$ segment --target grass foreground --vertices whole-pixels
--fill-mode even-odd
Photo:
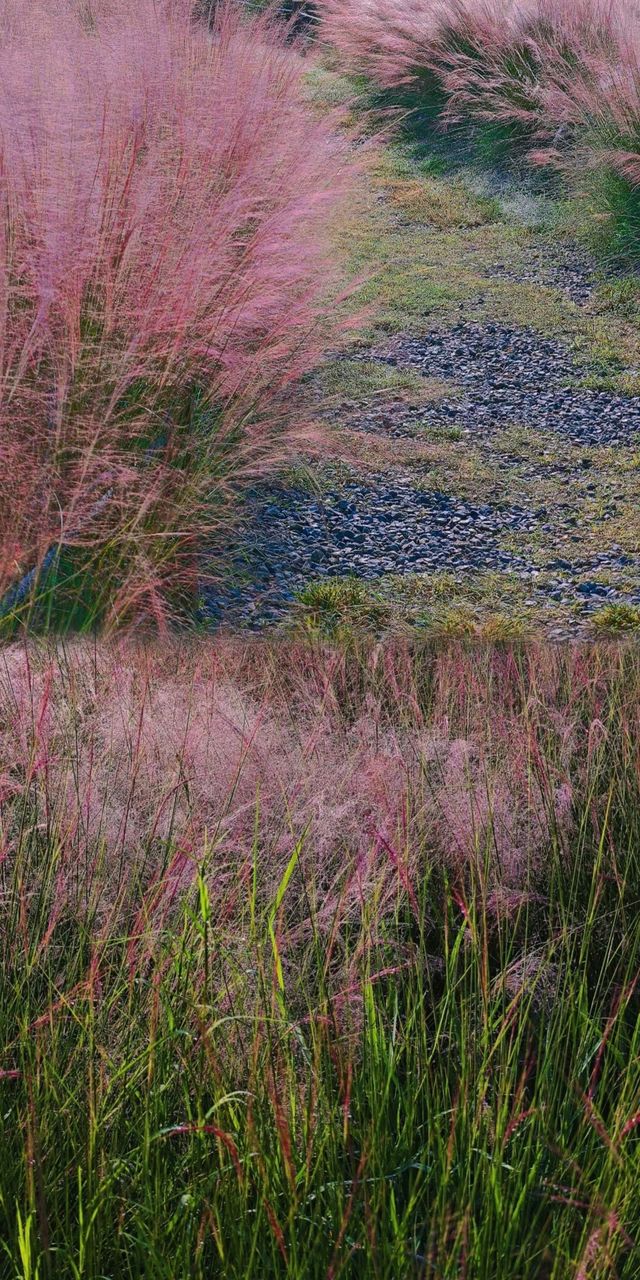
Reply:
[[[0,1275],[7,1278],[150,1277],[472,1277],[476,1280],[558,1280],[637,1276],[640,1192],[639,785],[640,660],[630,646],[559,649],[442,645],[436,650],[227,647],[16,647],[4,653],[2,672],[0,1091],[4,1138],[0,1171]]]

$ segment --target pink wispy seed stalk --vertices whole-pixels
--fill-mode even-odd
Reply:
[[[248,24],[232,2],[219,6],[213,31],[194,23],[188,1],[96,0],[84,9],[69,0],[0,0],[0,536],[0,593],[56,545],[117,545],[126,552],[127,572],[121,593],[139,610],[161,610],[167,546],[180,545],[191,555],[212,481],[207,459],[237,434],[231,480],[261,469],[286,438],[281,393],[316,361],[326,335],[327,290],[333,275],[325,232],[345,189],[344,147],[329,120],[319,120],[304,102],[301,61],[265,17]],[[215,412],[198,434],[189,416],[196,387],[201,407]],[[198,450],[204,457],[204,477],[196,474]],[[226,494],[224,475],[217,482],[222,500]]]
[[[577,1270],[575,1274],[575,1280],[592,1280],[604,1264],[609,1272],[612,1268],[613,1262],[609,1247],[610,1243],[619,1230],[619,1221],[615,1211],[610,1211],[607,1215],[605,1223],[593,1231],[589,1237]]]
[[[575,708],[560,701],[554,662],[543,654],[531,655],[543,692],[524,718],[516,697],[517,677],[502,670],[500,653],[495,655],[496,683],[505,693],[500,701],[468,661],[465,675],[459,654],[443,651],[434,670],[435,705],[428,728],[416,703],[416,693],[402,653],[387,653],[387,695],[370,696],[349,724],[341,717],[341,672],[334,659],[291,650],[286,659],[294,686],[282,697],[269,652],[231,645],[174,647],[77,644],[62,652],[16,647],[5,650],[0,661],[0,757],[7,780],[0,812],[0,833],[11,868],[20,813],[27,799],[34,819],[56,835],[59,851],[45,946],[79,893],[90,897],[104,926],[115,917],[128,884],[144,863],[144,892],[129,915],[131,972],[147,960],[204,864],[217,919],[232,925],[258,857],[261,895],[271,902],[297,841],[302,840],[301,859],[322,885],[316,909],[317,926],[331,930],[337,920],[357,916],[374,897],[379,911],[393,910],[400,896],[417,907],[423,853],[448,867],[460,888],[461,911],[465,909],[464,878],[470,868],[480,867],[487,880],[487,909],[497,915],[516,909],[531,893],[552,847],[561,849],[573,830],[573,807],[565,778],[577,789],[594,762],[587,726],[601,704],[577,653],[570,678]],[[388,724],[386,700],[395,689],[405,727]],[[288,940],[310,928],[307,915],[287,931]],[[468,709],[455,707],[461,682],[468,686]],[[459,738],[459,720],[466,722],[466,739]]]
[[[636,0],[319,0],[326,36],[353,68],[366,71],[385,87],[410,85],[419,90],[427,78],[440,85],[446,96],[448,121],[474,117],[525,127],[531,137],[532,161],[588,167],[607,165],[633,185],[640,185],[640,9]]]

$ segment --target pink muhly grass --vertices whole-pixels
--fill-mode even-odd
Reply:
[[[614,1265],[614,1256],[612,1247],[615,1237],[621,1230],[618,1215],[611,1209],[606,1215],[604,1222],[593,1230],[589,1236],[585,1246],[575,1274],[575,1280],[593,1280],[594,1276],[605,1274],[615,1274]]]
[[[613,53],[634,30],[635,0],[624,6],[620,0],[471,0],[319,0],[325,35],[352,65],[371,74],[387,87],[420,79],[429,71],[444,77],[456,70],[464,83],[463,68],[471,72],[474,62],[484,65],[487,88],[491,88],[491,77],[514,48],[542,58],[566,47],[569,53],[574,41],[588,50]]]
[[[311,870],[319,924],[358,913],[374,897],[379,911],[392,910],[400,897],[417,909],[417,879],[423,858],[448,866],[458,877],[480,868],[498,914],[525,898],[532,877],[542,876],[552,847],[561,851],[572,830],[575,793],[586,770],[594,767],[588,734],[576,728],[592,715],[593,702],[565,710],[550,661],[544,701],[520,706],[517,671],[494,679],[463,657],[442,653],[434,667],[435,702],[426,724],[406,657],[387,653],[384,684],[373,654],[367,698],[346,722],[342,713],[341,666],[294,648],[273,667],[271,651],[228,645],[154,648],[81,643],[64,650],[14,647],[5,651],[0,668],[0,755],[3,779],[0,833],[9,866],[14,861],[19,815],[28,804],[31,823],[44,822],[58,843],[55,899],[71,901],[77,892],[94,897],[103,916],[114,908],[131,877],[143,876],[146,887],[135,933],[161,928],[206,862],[210,891],[222,919],[246,898],[247,882],[258,859],[261,899],[271,902],[297,841],[302,865]],[[461,688],[460,663],[466,667],[467,702],[458,708],[450,699]],[[390,717],[386,698],[399,697],[400,712]]]
[[[606,167],[617,173],[634,188],[640,187],[640,24],[640,19],[616,32],[616,39],[596,50],[584,38],[575,40],[576,73],[570,77],[562,74],[562,69],[550,59],[540,94],[542,116],[566,129],[575,142],[569,160],[583,172],[600,167]],[[561,152],[555,159],[562,165],[564,157]]]
[[[471,117],[523,130],[532,161],[574,169],[611,168],[633,187],[640,187],[640,11],[635,0],[489,0],[320,0],[326,35],[352,67],[368,72],[384,87],[408,85],[418,92],[430,82],[438,85],[446,98],[445,120],[459,122]]]
[[[330,120],[320,120],[305,103],[301,61],[264,17],[247,22],[231,2],[218,8],[212,33],[192,21],[190,3],[101,0],[83,10],[69,0],[46,3],[0,0],[0,474],[0,594],[56,546],[77,547],[119,562],[113,613],[162,617],[168,587],[184,575],[192,589],[195,557],[202,535],[228,520],[235,487],[288,447],[284,391],[317,360],[328,330],[323,318],[333,277],[325,230],[345,190],[345,150]]]

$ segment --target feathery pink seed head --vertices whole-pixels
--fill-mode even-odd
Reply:
[[[212,481],[209,466],[187,477],[179,457],[204,445],[185,425],[194,389],[214,414],[204,450],[219,450],[241,429],[231,468],[236,481],[265,467],[287,428],[281,392],[317,360],[327,333],[327,291],[334,273],[326,230],[346,188],[346,148],[330,120],[320,120],[305,100],[302,61],[267,19],[248,20],[232,2],[219,7],[214,32],[193,22],[188,1],[95,0],[87,14],[71,0],[0,0],[0,474],[0,594],[58,543],[88,548],[118,543],[128,569],[116,608],[160,617],[167,585],[166,548],[181,547],[184,572],[191,566],[199,532],[215,518],[205,512]],[[218,495],[228,512],[230,487],[221,480]],[[158,438],[162,448],[148,457],[148,444]]]

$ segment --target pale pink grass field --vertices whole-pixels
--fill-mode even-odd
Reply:
[[[140,876],[166,906],[189,891],[206,862],[210,898],[221,918],[231,918],[257,874],[260,900],[270,902],[297,844],[319,895],[318,918],[328,922],[373,901],[380,912],[401,893],[410,895],[427,861],[444,868],[462,885],[470,872],[481,875],[493,910],[508,910],[543,887],[552,861],[567,854],[585,815],[596,833],[606,810],[606,782],[619,771],[632,789],[640,776],[640,682],[637,665],[624,647],[555,650],[536,645],[517,653],[497,648],[446,646],[417,655],[401,645],[369,650],[357,657],[292,643],[284,647],[226,642],[152,647],[107,641],[96,644],[10,646],[0,656],[0,862],[10,874],[26,826],[57,845],[58,905],[65,909],[78,894],[108,916],[130,880]]]

